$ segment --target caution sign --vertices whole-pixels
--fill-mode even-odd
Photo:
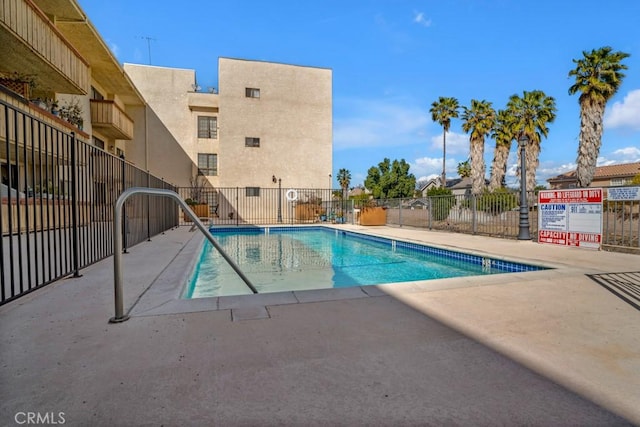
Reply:
[[[587,189],[553,190],[540,191],[538,195],[538,242],[542,243],[599,249],[602,241],[602,199],[603,191],[599,188]]]

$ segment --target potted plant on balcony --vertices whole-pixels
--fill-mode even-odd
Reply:
[[[46,102],[46,107],[53,115],[58,116],[59,114],[59,106],[57,100],[52,99],[48,99]]]
[[[83,120],[82,115],[83,111],[80,105],[78,99],[74,98],[72,101],[68,102],[63,106],[59,110],[59,117],[68,122],[82,131],[83,125]]]

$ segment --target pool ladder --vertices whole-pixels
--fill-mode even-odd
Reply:
[[[126,190],[121,194],[116,202],[114,209],[113,241],[114,249],[114,287],[115,309],[115,316],[109,319],[109,323],[120,323],[129,319],[129,314],[124,314],[123,291],[123,279],[121,258],[123,250],[122,221],[122,208],[126,200],[131,196],[135,194],[145,194],[155,196],[162,196],[174,199],[192,220],[195,226],[199,229],[234,270],[251,290],[254,294],[258,293],[255,287],[238,266],[226,253],[193,211],[180,197],[176,192],[170,190],[139,187],[133,187]]]

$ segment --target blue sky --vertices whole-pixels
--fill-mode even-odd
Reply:
[[[429,107],[439,96],[456,97],[462,105],[469,105],[472,98],[490,101],[496,109],[504,108],[510,95],[538,89],[555,98],[558,110],[547,139],[543,141],[537,180],[546,185],[546,178],[574,169],[579,135],[579,96],[568,96],[568,71],[574,67],[572,59],[581,57],[583,50],[609,46],[632,55],[623,62],[629,67],[619,92],[607,105],[599,165],[640,160],[640,0],[533,0],[412,0],[271,0],[187,0],[179,3],[120,0],[79,0],[80,4],[120,62],[195,69],[200,87],[217,87],[217,58],[232,57],[329,68],[333,69],[334,175],[342,167],[352,172],[352,186],[363,183],[368,169],[386,158],[406,160],[417,179],[442,173],[442,128],[430,119]],[[453,120],[447,139],[447,177],[455,177],[457,164],[469,158],[469,137],[461,131],[461,120]],[[511,149],[507,183],[515,183],[515,146]],[[495,143],[489,138],[484,148],[488,175]]]

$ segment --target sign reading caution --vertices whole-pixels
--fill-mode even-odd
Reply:
[[[538,242],[541,243],[599,249],[602,241],[602,208],[603,192],[601,188],[590,188],[588,189],[553,190],[540,191],[538,195]]]

